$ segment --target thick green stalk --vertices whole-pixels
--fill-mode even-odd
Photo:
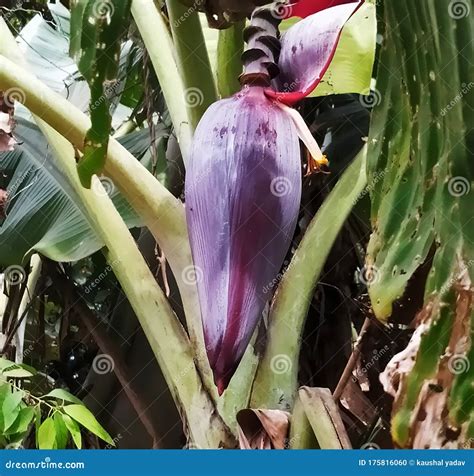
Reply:
[[[180,201],[174,197],[122,146],[115,140],[110,138],[105,172],[113,181],[132,206],[143,219],[164,252],[178,283],[185,308],[188,327],[193,342],[203,342],[198,300],[195,282],[187,276],[192,274],[192,260],[185,220],[184,209]],[[24,69],[5,58],[0,56],[0,89],[19,88],[22,92],[23,104],[31,111],[50,125],[73,144],[76,149],[83,150],[84,138],[91,122],[82,112],[61,96],[53,92]]]
[[[167,0],[166,2],[174,44],[177,64],[184,86],[184,99],[193,130],[197,125],[200,119],[208,107],[217,100],[217,93],[214,78],[198,13],[194,7],[186,7],[178,0]]]
[[[192,127],[184,99],[186,94],[181,77],[178,71],[173,53],[174,47],[164,18],[158,10],[153,0],[133,0],[131,10],[135,22],[140,33],[157,76],[173,123],[185,163],[189,153],[192,137]]]
[[[351,448],[351,444],[340,415],[339,410],[328,388],[319,388],[301,387],[298,392],[291,418],[290,435],[290,447],[293,449],[307,449],[311,448],[328,449],[347,449]]]
[[[191,279],[193,266],[183,207],[181,202],[171,195],[141,163],[112,137],[109,142],[105,171],[139,215],[150,230],[164,252],[176,279],[185,310],[188,332],[197,357],[200,370],[207,387],[214,392],[214,388],[207,358],[205,353],[196,283]],[[21,93],[17,95],[28,109],[46,122],[71,142],[76,149],[82,150],[86,133],[90,127],[90,119],[63,97],[51,90],[21,66],[24,62],[21,52],[3,19],[0,17],[0,51],[5,57],[0,56],[0,89],[5,90],[13,88]]]
[[[38,254],[34,253],[31,257],[29,264],[29,271],[26,288],[21,300],[17,313],[18,319],[23,319],[15,334],[16,345],[15,360],[16,363],[23,363],[24,353],[24,340],[27,321],[27,318],[23,318],[24,314],[37,294],[35,294],[35,289],[39,280],[41,275],[42,263],[40,256]]]
[[[304,324],[316,284],[332,246],[354,205],[366,185],[366,146],[344,173],[312,221],[286,272],[276,292],[270,315],[265,352],[260,362],[253,388],[251,408],[278,408],[291,411],[297,388],[298,361]]]
[[[93,226],[106,245],[106,256],[134,309],[180,408],[185,414],[193,441],[199,446],[212,448],[221,445],[233,445],[233,439],[217,414],[207,392],[203,389],[200,375],[195,366],[193,352],[187,336],[146,264],[127,228],[106,193],[94,193],[101,189],[100,181],[94,176],[95,185],[91,190],[85,189],[80,184],[75,163],[73,147],[54,128],[69,138],[77,150],[82,148],[86,131],[90,126],[89,119],[66,100],[50,90],[24,69],[16,65],[24,63],[21,52],[4,21],[0,17],[0,53],[9,55],[16,63],[0,56],[0,89],[16,88],[26,107],[47,120],[36,119],[57,155],[65,173],[88,209]],[[193,325],[195,342],[202,369],[209,375],[207,360],[205,356],[199,314],[199,305],[194,283],[182,278],[187,266],[192,265],[182,206],[144,167],[115,140],[111,140],[109,144],[107,168],[115,183],[149,225],[168,257],[173,256],[176,268],[182,271],[175,276],[183,286],[182,292],[183,302],[187,297],[187,317],[194,316],[187,326]]]
[[[239,77],[242,72],[242,63],[241,58],[244,48],[243,31],[245,27],[245,20],[234,23],[231,27],[219,31],[217,54],[217,80],[219,93],[221,97],[228,97],[240,90],[240,86]]]
[[[71,144],[41,119],[37,118],[36,121],[53,149],[58,163],[70,183],[80,198],[95,231],[105,243],[104,253],[123,289],[144,331],[178,407],[183,411],[194,442],[203,447],[216,447],[228,439],[226,428],[215,412],[214,404],[202,387],[201,379],[194,363],[192,349],[186,334],[138,249],[134,240],[104,189],[98,177],[93,175],[91,189],[84,188],[81,184],[77,172],[74,149]]]

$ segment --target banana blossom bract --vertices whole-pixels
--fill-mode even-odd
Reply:
[[[185,183],[186,213],[197,282],[207,354],[220,395],[225,390],[242,357],[270,297],[268,291],[276,281],[296,228],[301,196],[301,171],[299,137],[305,143],[318,165],[326,161],[298,112],[289,107],[311,93],[320,81],[333,58],[343,26],[363,2],[359,1],[310,2],[301,0],[293,5],[294,14],[305,18],[290,28],[282,38],[278,63],[279,75],[267,86],[258,83],[244,84],[242,90],[231,98],[218,101],[208,109],[196,129]]]

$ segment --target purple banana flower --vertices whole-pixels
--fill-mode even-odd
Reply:
[[[186,215],[196,275],[207,354],[219,395],[225,390],[241,359],[271,295],[267,294],[283,263],[296,227],[301,197],[301,171],[299,137],[311,153],[314,168],[327,163],[300,115],[286,104],[293,104],[310,93],[320,81],[334,54],[343,26],[364,0],[332,7],[309,16],[288,30],[280,44],[278,30],[279,18],[268,8],[257,9],[244,35],[248,46],[243,56],[245,70],[241,78],[242,90],[231,98],[216,102],[205,113],[196,130],[186,177]]]

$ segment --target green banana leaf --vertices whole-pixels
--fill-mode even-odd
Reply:
[[[88,84],[82,77],[74,60],[69,56],[70,14],[69,10],[62,5],[49,3],[48,6],[55,23],[48,22],[39,14],[33,17],[20,32],[17,38],[19,45],[23,52],[29,70],[50,88],[66,97],[72,103],[84,112],[88,112],[91,94]],[[122,45],[120,57],[118,81],[107,95],[107,99],[110,103],[110,113],[113,114],[112,125],[115,130],[131,115],[132,110],[121,103],[128,76],[137,63],[138,59],[137,49],[130,40]],[[31,118],[28,112],[17,104],[16,114],[27,119]]]
[[[56,261],[75,261],[90,255],[101,248],[103,244],[92,230],[86,214],[78,198],[59,168],[55,165],[54,157],[39,129],[34,124],[20,119],[14,133],[19,144],[14,151],[0,155],[2,175],[0,179],[1,188],[7,191],[7,200],[3,210],[5,217],[0,227],[0,264],[4,266],[21,263],[28,254],[36,251]],[[103,178],[102,182],[124,220],[130,228],[140,226],[140,220],[109,178]],[[149,147],[149,131],[144,129],[125,136],[121,141],[135,156],[148,164],[150,160]]]
[[[395,303],[403,298],[412,276],[433,249],[434,255],[426,286],[423,306],[416,318],[417,329],[407,349],[393,359],[382,378],[385,387],[395,398],[392,423],[392,436],[400,447],[458,447],[474,436],[474,401],[471,396],[474,377],[473,339],[474,335],[474,234],[472,205],[474,201],[474,163],[472,159],[474,120],[474,87],[472,70],[474,19],[468,12],[463,13],[435,0],[420,0],[415,4],[410,0],[385,0],[384,5],[384,39],[380,55],[377,82],[380,100],[374,111],[369,139],[368,180],[372,201],[372,234],[368,248],[366,265],[369,293],[376,316],[384,322],[392,315]]]
[[[76,60],[79,70],[89,84],[91,93],[90,108],[91,126],[86,135],[84,145],[83,156],[78,163],[78,171],[82,184],[89,188],[91,181],[92,175],[97,174],[103,170],[107,154],[107,148],[112,126],[112,120],[109,101],[110,91],[121,84],[118,79],[119,71],[119,59],[121,48],[121,43],[126,31],[126,26],[129,20],[131,0],[124,0],[115,3],[97,2],[90,0],[80,0],[71,4],[71,21],[70,54]]]
[[[334,58],[322,81],[310,96],[315,97],[337,94],[356,93],[366,95],[370,93],[372,74],[375,56],[377,27],[376,8],[373,1],[369,0],[358,10],[345,26]],[[217,54],[218,30],[209,28],[205,15],[201,14],[204,35],[208,49],[212,67],[216,72],[217,64]],[[283,32],[297,22],[299,18],[294,18],[281,23],[281,31]]]

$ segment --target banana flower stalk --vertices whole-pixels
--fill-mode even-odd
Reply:
[[[269,299],[268,290],[275,282],[293,237],[299,213],[301,190],[301,169],[299,139],[303,141],[312,156],[312,169],[328,164],[299,113],[290,107],[311,93],[321,80],[333,57],[344,25],[364,1],[314,1],[300,0],[278,12],[274,9],[262,7],[254,11],[249,27],[244,32],[247,48],[243,55],[244,71],[241,77],[242,90],[232,97],[216,102],[206,111],[195,132],[185,184],[187,222],[195,268],[207,353],[219,394],[225,390],[241,359]],[[282,17],[289,16],[294,14],[305,18],[290,28],[280,40],[278,27]],[[337,5],[326,8],[320,6]]]

